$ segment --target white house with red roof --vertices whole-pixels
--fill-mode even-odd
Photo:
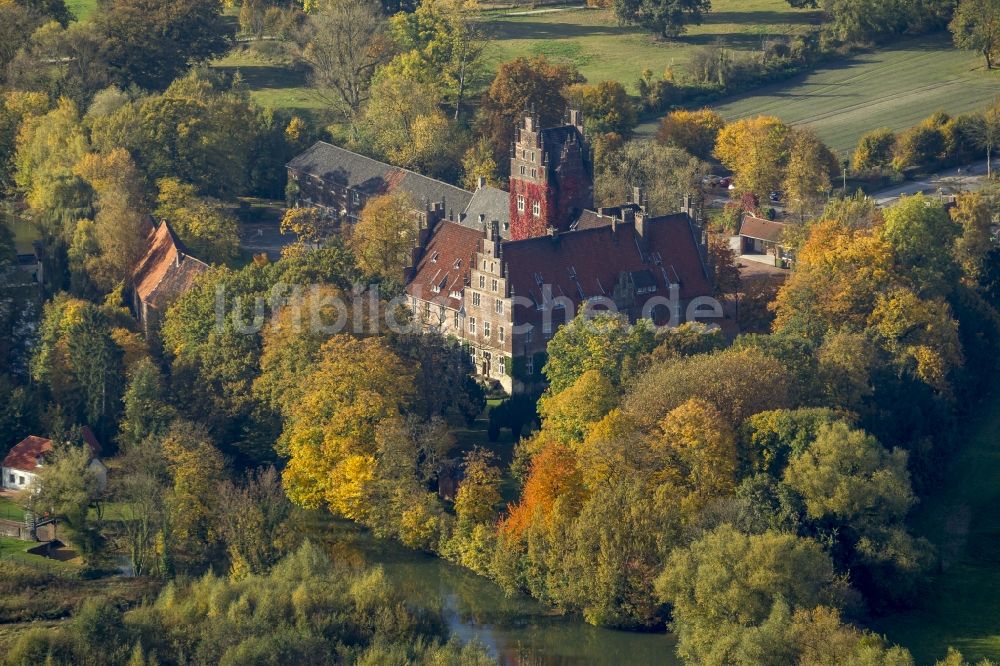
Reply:
[[[12,448],[3,460],[0,469],[2,476],[2,488],[9,490],[23,490],[30,487],[37,479],[40,468],[44,466],[46,457],[53,453],[53,440],[34,435],[27,437]],[[81,434],[91,454],[89,468],[97,477],[102,488],[106,485],[107,469],[99,458],[102,448],[90,428],[83,426]]]

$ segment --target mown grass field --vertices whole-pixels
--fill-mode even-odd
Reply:
[[[919,610],[882,618],[875,623],[875,629],[912,650],[917,664],[930,664],[944,656],[949,645],[959,649],[970,663],[986,657],[1000,661],[1000,511],[1000,418],[1000,396],[994,395],[985,402],[961,442],[941,488],[924,499],[914,512],[914,531],[929,538],[939,550],[942,569]]]
[[[883,125],[897,131],[912,126],[939,109],[954,114],[983,109],[1000,96],[1000,71],[987,71],[976,54],[952,48],[948,35],[904,40],[890,47],[854,56],[823,66],[809,74],[761,89],[754,94],[739,97],[713,107],[728,120],[763,114],[775,115],[792,124],[813,126],[832,149],[845,153],[853,150],[859,137],[869,130]],[[655,123],[647,123],[640,128],[643,133],[655,132]]]
[[[65,4],[74,16],[80,21],[86,21],[97,8],[98,0],[66,0]]]
[[[488,22],[488,33],[495,39],[490,59],[496,64],[522,56],[542,54],[552,59],[574,64],[591,83],[609,79],[619,81],[633,92],[643,70],[647,68],[659,76],[669,67],[677,67],[687,63],[696,48],[717,44],[736,50],[757,50],[768,37],[798,33],[820,22],[820,12],[792,9],[785,0],[713,0],[711,12],[706,15],[701,25],[693,26],[676,41],[661,41],[641,27],[619,26],[611,10],[582,8],[548,12],[548,6],[535,13],[517,15],[529,10],[513,10],[509,13],[494,15]]]

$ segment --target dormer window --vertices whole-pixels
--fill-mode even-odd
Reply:
[[[455,270],[459,270],[461,266],[461,259],[458,259],[454,262],[453,267]]]
[[[438,258],[439,254],[436,250],[432,255],[430,261],[433,263],[437,263]]]

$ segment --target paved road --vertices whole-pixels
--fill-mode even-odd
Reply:
[[[893,204],[903,195],[912,195],[917,193],[950,195],[966,191],[974,191],[982,188],[985,182],[987,168],[986,160],[973,164],[940,172],[920,181],[907,182],[895,187],[877,192],[872,195],[878,205],[883,207]]]

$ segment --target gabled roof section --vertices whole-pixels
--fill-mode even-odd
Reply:
[[[446,213],[456,216],[468,206],[473,194],[455,186],[400,167],[396,167],[320,140],[304,152],[294,158],[286,165],[289,169],[320,178],[328,182],[358,191],[367,196],[376,196],[399,190],[408,193],[423,205],[444,201]]]
[[[449,221],[441,221],[437,225],[424,250],[413,277],[406,286],[409,295],[425,301],[434,301],[454,310],[461,309],[461,294],[470,276],[472,263],[480,242],[484,237],[483,233],[467,226]]]
[[[52,440],[31,434],[12,448],[2,462],[3,467],[26,472],[33,472],[37,469],[39,461],[52,452],[53,448]],[[81,430],[83,440],[87,444],[93,458],[99,457],[102,448],[89,426],[84,426]]]
[[[712,289],[692,227],[685,213],[644,219],[641,234],[635,222],[616,221],[612,224],[597,224],[603,217],[594,217],[592,226],[559,234],[502,243],[502,254],[510,284],[516,295],[528,297],[537,305],[544,305],[543,284],[551,287],[551,297],[569,297],[578,307],[583,301],[600,296],[611,298],[621,273],[629,273],[637,289],[643,289],[642,301],[655,295],[669,297],[671,285],[677,285],[681,300],[711,294]]]
[[[506,240],[510,235],[510,194],[503,190],[487,186],[479,188],[473,193],[472,197],[461,218],[461,224],[482,232],[483,224],[488,224],[493,221],[499,221],[501,238]]]
[[[171,302],[190,288],[197,276],[208,269],[207,264],[187,254],[183,245],[170,228],[168,223],[164,221],[150,233],[148,239],[149,247],[134,269],[132,279],[133,287],[142,302],[159,310],[165,309]]]
[[[787,225],[783,223],[749,215],[745,215],[738,235],[750,238],[770,242],[780,243]]]

